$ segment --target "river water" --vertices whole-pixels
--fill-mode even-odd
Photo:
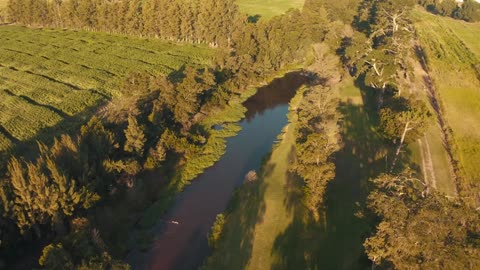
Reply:
[[[239,123],[242,129],[236,136],[227,139],[226,152],[216,164],[208,169],[196,179],[180,194],[176,197],[172,207],[154,229],[155,239],[149,251],[135,258],[131,263],[133,269],[180,269],[198,269],[210,252],[207,241],[207,235],[217,215],[225,210],[235,188],[242,183],[247,172],[251,170],[257,170],[261,167],[262,158],[271,151],[273,145],[282,129],[287,123],[288,103],[302,85],[306,82],[306,78],[298,72],[293,72],[273,81],[268,85],[259,89],[256,94],[247,100],[244,105],[247,109],[245,119]]]

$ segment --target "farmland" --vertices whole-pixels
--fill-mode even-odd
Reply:
[[[250,15],[259,15],[265,18],[270,18],[282,14],[291,8],[296,8],[301,9],[305,0],[268,0],[264,1],[250,0],[238,0],[237,3],[239,6],[241,11]]]
[[[9,1],[5,0],[0,0],[0,23],[4,22],[6,18],[5,19],[6,15],[6,11],[7,3]]]
[[[480,33],[480,24],[470,24],[463,22],[431,15],[417,10],[415,16],[417,20],[416,25],[420,42],[425,52],[428,68],[434,83],[448,127],[452,129],[454,153],[460,164],[460,171],[465,181],[462,186],[468,190],[472,185],[477,185],[480,177],[480,169],[476,162],[480,157],[480,136],[477,132],[480,128],[480,52],[478,40]]]
[[[0,108],[0,151],[6,150],[16,141],[26,141],[34,139],[46,128],[50,128],[49,132],[78,126],[79,122],[84,121],[79,115],[89,109],[94,109],[104,102],[119,94],[118,90],[125,77],[130,73],[144,71],[152,74],[159,73],[167,74],[187,63],[201,65],[208,64],[212,55],[212,50],[205,47],[188,45],[180,45],[154,40],[150,40],[90,32],[41,29],[33,29],[17,26],[2,26],[0,30]]]

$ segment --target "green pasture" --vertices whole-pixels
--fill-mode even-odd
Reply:
[[[454,154],[459,161],[465,183],[463,183],[464,188],[469,188],[470,185],[478,185],[480,177],[480,168],[477,163],[480,157],[480,118],[480,25],[467,23],[429,14],[423,11],[415,11],[417,33],[426,55],[428,68],[435,84],[447,124],[452,129]]]
[[[237,3],[239,6],[241,11],[250,15],[259,15],[265,18],[270,18],[284,13],[288,10],[292,8],[296,8],[301,9],[304,3],[304,0],[266,0],[262,1],[254,0],[238,0]]]
[[[17,26],[0,26],[0,152],[12,144],[12,140],[25,141],[38,138],[37,136],[47,129],[49,133],[58,126],[59,132],[66,127],[78,127],[78,117],[88,109],[93,110],[106,101],[119,94],[119,88],[127,76],[133,72],[163,73],[168,74],[186,64],[208,65],[213,54],[212,50],[204,46],[182,45],[162,41],[127,37],[123,36],[80,31],[41,29],[34,29]]]

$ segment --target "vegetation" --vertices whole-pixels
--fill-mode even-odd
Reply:
[[[6,93],[15,98],[17,92],[39,94],[31,86],[31,74],[56,85],[39,85],[47,91],[59,84],[66,91],[74,90],[81,92],[85,89],[111,101],[77,133],[72,129],[71,135],[64,134],[51,145],[40,144],[38,155],[32,152],[25,158],[13,158],[4,175],[2,198],[3,217],[2,230],[3,254],[10,254],[21,241],[33,241],[33,235],[55,243],[46,250],[41,263],[49,262],[48,252],[64,254],[57,259],[72,257],[75,248],[68,248],[68,234],[73,233],[66,224],[77,218],[86,217],[92,224],[93,231],[105,227],[97,209],[92,207],[94,201],[116,201],[126,190],[138,184],[138,175],[146,168],[160,168],[171,181],[159,194],[165,197],[152,196],[164,209],[174,193],[180,191],[185,184],[220,157],[224,148],[224,137],[232,135],[235,129],[229,126],[220,131],[213,130],[211,124],[228,121],[227,117],[237,120],[242,113],[238,108],[246,96],[241,92],[280,70],[304,60],[308,43],[319,39],[323,36],[316,32],[302,33],[297,30],[311,22],[313,12],[303,20],[297,20],[300,11],[291,10],[288,15],[260,24],[252,24],[245,20],[231,21],[239,16],[233,6],[219,7],[231,9],[233,14],[228,25],[237,25],[240,30],[226,33],[210,40],[199,37],[192,39],[158,35],[164,39],[172,39],[190,42],[196,41],[207,42],[212,46],[229,46],[228,50],[218,49],[215,68],[202,68],[200,64],[209,62],[205,58],[191,59],[192,55],[185,56],[161,51],[157,47],[173,49],[170,43],[124,38],[124,46],[112,50],[110,45],[123,37],[85,32],[31,29],[16,26],[3,28],[7,35],[3,37],[12,52],[2,60],[2,67],[16,78],[14,73],[26,69],[26,82],[15,86],[16,80],[10,79],[12,86]],[[127,12],[119,16],[126,20],[112,27],[121,26],[123,30],[98,28],[108,25],[103,24],[95,26],[89,17],[84,17],[86,11],[66,1],[60,8],[59,3],[10,1],[10,16],[12,20],[30,25],[78,28],[109,31],[127,34],[141,35],[143,30],[139,24],[127,25],[138,12]],[[210,9],[198,12],[198,35],[218,34],[225,24],[215,25],[216,29],[210,29],[202,19],[211,15]],[[65,200],[30,209],[33,197],[47,198],[53,191],[65,196]],[[46,39],[44,44],[56,44],[50,52],[41,42],[37,47],[29,45],[28,38],[33,32]],[[86,108],[63,112],[52,105],[45,105],[45,111],[75,117]],[[108,244],[126,239],[113,232],[101,230]],[[86,260],[98,257],[104,248],[100,248],[93,255],[73,260],[72,265],[77,268]],[[157,216],[162,213],[155,204],[146,213],[141,223],[147,226],[149,213],[155,210]],[[52,62],[59,62],[70,70],[66,77],[60,77],[64,72],[56,69]],[[119,212],[122,225],[131,223],[132,217]],[[17,187],[20,181],[30,192],[25,197]],[[139,60],[123,54],[132,50],[137,51]],[[193,45],[176,47],[180,51],[193,51]],[[24,205],[10,204],[18,197],[26,201]],[[218,119],[214,115],[222,111],[233,112]],[[19,32],[25,34],[26,43],[15,38]],[[58,32],[64,43],[51,42]],[[66,16],[56,13],[60,10],[71,12],[76,16]],[[154,18],[155,13],[145,13],[142,20]],[[210,57],[210,50],[199,48],[199,52]],[[38,130],[33,130],[24,140],[32,139]],[[78,67],[87,70],[87,75],[75,72]],[[109,77],[100,79],[94,77],[97,72]],[[124,78],[123,86],[112,77]],[[28,70],[33,58],[35,72]],[[182,64],[171,69],[164,64],[169,63],[173,60],[172,66]],[[164,53],[167,59],[151,56]],[[100,11],[101,5],[94,5],[89,7]],[[86,45],[80,51],[76,42]],[[23,215],[35,217],[25,221]],[[184,65],[177,58],[184,60],[190,65]],[[16,57],[19,47],[22,57]],[[33,98],[19,98],[33,102]],[[42,62],[53,65],[43,67]],[[56,129],[62,126],[51,123]],[[286,28],[276,28],[277,23]],[[57,97],[58,104],[65,104]],[[55,117],[47,116],[49,122]],[[65,50],[59,53],[57,47]],[[13,137],[7,132],[5,137]],[[81,4],[95,3],[85,1]],[[194,7],[186,5],[187,10]],[[63,260],[54,264],[61,265]],[[270,48],[270,44],[279,44]]]
[[[465,0],[460,4],[454,0],[419,0],[419,4],[425,7],[430,12],[444,16],[451,17],[471,22],[475,22],[480,21],[480,3],[474,0]]]
[[[410,172],[406,171],[396,175],[383,175],[373,180],[374,189],[369,196],[369,208],[382,219],[375,235],[366,240],[365,245],[367,253],[372,261],[376,264],[386,268],[394,267],[398,269],[433,269],[437,268],[456,269],[475,269],[480,266],[479,239],[478,232],[480,228],[480,214],[472,208],[459,201],[452,201],[425,186],[421,180],[415,178]]]
[[[240,130],[234,123],[246,112],[241,103],[255,91],[251,88],[292,67],[302,65],[311,82],[291,101],[288,126],[258,175],[252,171],[236,194],[230,210],[218,215],[207,240],[214,251],[205,268],[346,269],[371,265],[387,269],[480,268],[480,217],[477,206],[480,174],[476,165],[479,141],[478,135],[480,71],[477,25],[441,18],[415,9],[416,0],[314,0],[277,2],[278,10],[261,10],[261,5],[250,6],[243,0],[244,15],[234,1],[197,0],[193,1],[23,0],[8,1],[8,19],[18,25],[0,27],[0,155],[8,162],[0,163],[0,257],[16,259],[23,247],[47,242],[38,261],[45,269],[129,269],[128,265],[116,259],[125,255],[128,232],[137,223],[142,250],[147,246],[150,234],[146,231],[170,205],[174,195],[224,153],[227,138]],[[426,166],[417,168],[415,155],[431,155],[421,144],[427,133],[436,131],[445,159],[461,193],[444,194],[427,177]],[[435,12],[469,21],[476,20],[478,6],[471,0],[456,8],[447,1],[419,1]],[[161,183],[144,180],[145,170],[157,170],[161,176]],[[421,78],[428,94],[419,92],[415,83]],[[440,130],[432,129],[434,114]],[[303,10],[286,8],[303,4]],[[260,21],[257,14],[271,19]]]
[[[301,9],[305,1],[306,0],[269,0],[265,1],[245,0],[236,0],[241,12],[245,13],[255,18],[255,16],[259,16],[259,18],[263,18],[268,19],[273,17],[284,13],[290,9]]]
[[[2,102],[0,109],[0,150],[4,151],[14,143],[38,139],[43,139],[47,136],[56,135],[67,130],[76,130],[89,115],[84,113],[95,108],[111,99],[120,95],[119,89],[125,77],[132,72],[146,72],[150,74],[168,74],[188,63],[192,65],[204,65],[209,63],[213,56],[212,50],[203,47],[186,45],[182,46],[154,40],[147,40],[95,33],[53,30],[30,29],[18,26],[1,26],[0,31],[0,68],[2,75],[0,79],[0,94]]]
[[[467,200],[475,204],[475,190],[478,190],[478,181],[480,174],[475,161],[478,157],[478,147],[479,137],[476,133],[478,123],[480,107],[478,103],[479,98],[477,90],[480,86],[477,67],[479,63],[480,55],[475,49],[478,42],[472,38],[472,34],[480,34],[480,28],[476,25],[469,25],[446,18],[437,17],[417,10],[414,15],[417,20],[416,25],[419,39],[424,51],[428,69],[441,104],[441,111],[444,115],[450,132],[450,140],[459,169],[458,173],[461,179],[459,183],[462,195],[467,197]]]
[[[364,244],[366,254],[375,265],[382,268],[409,269],[437,268],[444,266],[451,268],[477,268],[477,256],[478,213],[460,199],[450,200],[432,188],[432,183],[424,183],[408,168],[412,166],[410,152],[401,146],[417,141],[430,127],[433,113],[422,94],[409,89],[418,74],[412,72],[414,29],[411,16],[415,1],[362,1],[352,25],[355,32],[345,35],[341,43],[327,40],[324,44],[315,46],[314,56],[317,61],[310,68],[323,86],[305,91],[302,102],[282,144],[278,145],[264,169],[260,183],[246,184],[237,191],[233,208],[226,213],[226,225],[219,245],[207,264],[207,269],[236,268],[260,268],[268,264],[272,268],[319,268],[321,261],[322,244],[318,243],[325,239],[321,231],[332,227],[336,229],[335,214],[322,207],[329,205],[329,186],[332,190],[348,173],[335,170],[335,164],[352,170],[352,164],[359,162],[359,174],[371,179],[368,200],[360,195],[352,204],[347,215],[352,226],[352,217],[367,214],[366,218],[373,225],[378,224]],[[347,119],[358,101],[353,100],[350,93],[339,93],[348,97],[344,110],[329,90],[337,81],[335,62],[330,58],[325,44],[338,44],[343,62],[355,77],[356,82],[362,89],[365,108],[371,118],[360,131],[352,128],[354,124],[347,121],[343,123],[346,132],[335,133],[339,112]],[[292,169],[303,181],[298,182],[281,171],[287,161],[281,160],[292,147],[284,144],[292,133],[297,133],[295,146],[296,162]],[[474,258],[457,261],[456,253]],[[345,141],[344,150],[338,143],[337,133]],[[312,242],[302,238],[303,233],[318,240]],[[362,201],[366,207],[363,212],[356,212],[355,206],[362,207]],[[362,132],[362,141],[351,141]],[[440,232],[439,241],[434,234],[438,225]],[[356,248],[354,239],[350,239],[349,245]],[[460,222],[458,226],[452,224],[452,220]],[[341,240],[333,237],[332,242]],[[238,254],[234,258],[228,254]],[[357,124],[363,121],[356,119]]]
[[[297,121],[292,111],[289,115],[289,125],[284,129],[284,133],[280,135],[281,142],[275,146],[270,158],[267,159],[257,181],[247,182],[236,192],[231,211],[226,215],[225,222],[220,238],[217,242],[213,255],[205,265],[205,269],[223,269],[227,267],[234,269],[259,269],[282,259],[276,254],[272,254],[275,238],[292,222],[292,209],[286,209],[284,203],[289,197],[290,190],[286,189],[291,178],[288,172],[288,166],[292,153],[292,148],[295,142],[294,132]],[[292,107],[298,107],[303,90],[299,92],[291,103]],[[264,220],[262,223],[257,224],[258,219]]]

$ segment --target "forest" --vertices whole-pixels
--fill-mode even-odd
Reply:
[[[256,240],[255,234],[244,234],[253,242],[251,263],[240,262],[232,254],[249,254],[251,250],[235,250],[237,221],[260,196],[263,184],[268,180],[268,158],[258,174],[259,180],[245,181],[233,194],[231,206],[218,215],[208,238],[211,252],[202,267],[206,269],[243,269],[247,268],[314,269],[324,266],[335,268],[345,252],[326,263],[322,253],[326,240],[337,241],[324,236],[331,220],[329,208],[336,195],[332,190],[348,188],[337,184],[348,169],[355,173],[347,178],[358,186],[359,199],[352,202],[346,227],[360,221],[358,234],[347,241],[358,251],[359,265],[350,264],[348,269],[476,269],[480,266],[480,225],[478,176],[463,156],[470,153],[464,148],[475,141],[458,140],[464,131],[454,124],[448,91],[442,88],[438,67],[450,57],[465,57],[470,62],[458,72],[469,73],[476,86],[480,84],[480,54],[460,40],[454,56],[440,56],[422,24],[433,14],[463,20],[466,25],[478,28],[478,24],[467,24],[480,20],[480,4],[469,0],[458,6],[455,1],[393,0],[305,0],[301,8],[287,10],[281,15],[263,17],[259,14],[245,13],[234,0],[145,0],[120,1],[100,0],[9,0],[6,6],[8,25],[0,25],[0,98],[0,268],[13,269],[132,269],[125,259],[132,248],[128,232],[139,227],[146,238],[153,238],[146,232],[171,208],[175,198],[195,179],[224,155],[228,139],[241,131],[237,123],[246,116],[243,104],[262,85],[291,71],[300,70],[308,80],[291,101],[288,115],[289,123],[282,142],[274,146],[273,152],[289,147],[289,158],[278,168],[283,168],[294,181],[284,198],[293,197],[295,214],[283,233],[295,232],[280,245],[288,251],[279,262],[271,248],[257,249],[256,243],[279,246],[276,238]],[[425,137],[430,131],[442,142],[433,150],[447,162],[449,189],[437,186],[425,164]],[[344,91],[348,86],[358,92],[356,104]],[[117,216],[111,225],[104,216],[108,207]],[[150,172],[158,172],[161,184],[147,181]],[[152,240],[143,241],[140,235],[136,245],[148,249]],[[352,110],[358,110],[359,119],[350,119]],[[140,195],[141,199],[129,199],[132,190]],[[270,258],[255,266],[259,255]],[[35,44],[36,34],[44,44],[43,48]],[[30,122],[14,116],[19,110]],[[253,231],[263,223],[253,219]]]

